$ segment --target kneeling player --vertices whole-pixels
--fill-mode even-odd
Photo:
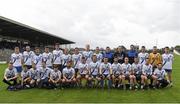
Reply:
[[[62,73],[63,75],[62,83],[66,85],[72,85],[70,84],[75,85],[76,83],[75,72],[74,68],[71,67],[72,63],[72,61],[68,61],[67,63],[67,67],[63,69]]]
[[[154,80],[154,86],[156,84],[158,88],[162,87],[163,88],[167,86],[170,82],[168,79],[166,71],[163,69],[162,70],[162,65],[160,62],[154,72],[153,76]]]
[[[86,80],[87,83],[88,77],[88,64],[86,63],[86,59],[87,58],[83,57],[81,58],[81,62],[78,66],[78,71],[79,71],[77,76],[78,84],[81,85],[83,84],[81,82],[83,78]]]
[[[32,67],[33,68],[29,69],[30,77],[30,87],[32,87],[32,88],[36,86],[37,86],[38,72],[38,71],[35,65],[33,64],[32,63]]]
[[[142,90],[145,86],[149,87],[150,82],[149,84],[148,79],[151,80],[152,78],[152,73],[153,69],[151,68],[153,68],[151,64],[149,64],[149,60],[147,57],[146,62],[142,67],[142,71],[141,80],[141,88]]]
[[[55,88],[56,89],[59,85],[61,82],[61,73],[58,69],[58,66],[56,65],[55,64],[54,68],[50,73],[49,83],[51,87],[51,88]]]
[[[114,59],[114,63],[112,65],[112,74],[113,72],[112,79],[112,84],[113,82],[112,86],[115,87],[116,87],[116,81],[118,85],[117,87],[119,87],[117,88],[121,87],[122,83],[125,84],[123,83],[125,79],[125,76],[121,74],[120,74],[122,69],[120,64],[118,63],[118,59],[116,56]]]
[[[93,55],[92,58],[92,63],[91,61],[88,67],[89,73],[89,78],[88,79],[90,86],[94,85],[95,86],[96,84],[96,87],[99,83],[101,79],[98,75],[99,75],[99,70],[100,64],[97,60],[97,56],[95,55]],[[94,82],[97,80],[97,83]],[[93,81],[94,83],[95,84],[92,83]]]
[[[101,62],[100,68],[100,72],[101,82],[100,82],[102,89],[104,86],[104,81],[107,80],[108,80],[108,88],[112,87],[111,86],[111,80],[112,70],[111,65],[112,64],[108,63],[108,59],[106,56],[103,60],[105,61],[102,63]]]
[[[30,72],[27,68],[27,66],[24,66],[24,68],[22,72],[21,71],[21,75],[22,81],[21,79],[21,84],[23,87],[24,88],[30,88],[30,80],[31,82],[30,77]]]
[[[9,85],[8,88],[11,86],[15,86],[17,84],[17,80],[18,74],[16,70],[17,69],[13,67],[13,63],[9,63],[8,68],[5,70],[3,82]],[[12,82],[13,82],[13,83],[12,84]]]
[[[50,73],[52,69],[51,69],[47,67],[46,66],[45,62],[42,63],[42,68],[41,66],[38,70],[38,76],[37,83],[39,88],[44,88],[42,87],[47,88],[49,87],[48,84],[49,86],[48,82],[50,75]]]

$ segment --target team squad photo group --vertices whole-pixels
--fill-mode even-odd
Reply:
[[[10,59],[7,67],[4,72],[4,76],[3,81],[7,86],[7,90],[13,91],[16,90],[37,88],[50,89],[78,88],[105,88],[112,89],[114,88],[122,90],[139,90],[158,89],[173,86],[172,79],[172,74],[173,54],[171,54],[169,47],[163,48],[163,54],[159,53],[157,48],[155,45],[150,53],[147,52],[145,47],[143,45],[139,51],[136,50],[134,45],[130,45],[130,50],[124,51],[122,46],[117,47],[116,51],[112,51],[110,47],[106,47],[103,51],[98,47],[92,51],[89,44],[86,45],[83,51],[80,51],[79,48],[74,48],[72,52],[66,48],[61,49],[59,44],[57,42],[54,47],[56,48],[51,52],[47,46],[43,50],[37,47],[34,48],[34,51],[32,51],[30,46],[26,46],[24,51],[21,54],[19,47],[14,47],[14,53],[11,54]]]

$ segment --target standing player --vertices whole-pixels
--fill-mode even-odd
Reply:
[[[32,68],[32,59],[34,55],[34,52],[30,50],[30,46],[26,46],[26,49],[23,53],[23,63],[27,68],[28,69]]]
[[[19,50],[19,47],[15,47],[14,51],[15,51],[11,56],[11,62],[13,63],[13,67],[17,68],[16,69],[18,74],[20,75],[20,74],[22,70],[22,62],[23,58],[22,55]]]
[[[78,70],[79,70],[77,77],[77,80],[80,86],[81,85],[83,84],[81,82],[83,78],[87,81],[88,81],[88,64],[86,62],[86,58],[84,57],[81,58],[81,62],[78,66]]]
[[[85,50],[85,52],[84,50],[82,54],[85,58],[87,59],[85,59],[87,64],[88,64],[92,61],[91,58],[93,54],[94,53],[90,50],[90,46],[91,45],[87,44]]]
[[[55,65],[54,68],[50,73],[49,83],[52,88],[56,89],[59,85],[61,82],[61,73],[58,69],[58,66]]]
[[[112,84],[113,82],[112,86],[115,87],[116,83],[117,80],[118,82],[118,88],[122,85],[122,81],[123,83],[125,79],[125,76],[119,76],[121,75],[122,67],[121,69],[121,65],[122,64],[118,63],[118,57],[114,57],[114,63],[112,65],[112,74],[113,72],[112,79]],[[120,81],[121,81],[121,82],[120,83]]]
[[[68,52],[68,49],[66,48],[65,47],[64,52],[62,55],[62,67],[65,68],[67,64],[67,62],[71,60],[71,56]]]
[[[146,51],[146,50],[145,46],[143,46],[141,47],[141,51],[138,55],[139,61],[139,63],[143,65],[146,64],[146,58],[150,57],[149,56],[149,55]]]
[[[53,56],[51,52],[49,52],[49,48],[47,47],[45,47],[45,52],[42,54],[43,60],[45,63],[47,67],[52,68],[52,62]]]
[[[124,61],[125,62],[121,65],[123,70],[124,70],[125,80],[126,80],[130,81],[130,85],[129,89],[131,90],[134,86],[134,85],[136,82],[136,78],[132,73],[132,68],[129,62],[129,61],[128,57],[125,57]]]
[[[134,58],[138,56],[138,54],[136,50],[135,51],[135,47],[136,46],[132,45],[131,44],[130,49],[127,54],[129,59],[129,63],[132,64],[134,62]]]
[[[172,75],[171,77],[172,71],[172,66],[174,58],[173,53],[172,55],[169,51],[169,47],[165,47],[164,52],[166,52],[162,55],[163,65],[162,65],[164,70],[167,72],[168,78],[170,81],[170,86],[172,86]]]
[[[73,67],[75,70],[76,75],[77,77],[78,67],[78,66],[81,61],[80,61],[82,56],[83,55],[79,53],[79,49],[76,47],[74,50],[74,54],[72,55]]]
[[[154,72],[153,76],[154,80],[154,86],[156,84],[158,88],[162,87],[163,88],[167,86],[170,82],[167,76],[167,74],[165,70],[163,68],[162,70],[162,65],[160,62],[157,66],[157,67]]]
[[[13,67],[13,63],[10,62],[7,69],[5,70],[3,82],[9,85],[8,89],[10,86],[15,86],[17,83],[17,76],[18,78],[17,74],[17,70]],[[14,83],[11,83],[12,82]]]
[[[62,59],[62,55],[63,53],[61,49],[60,51],[59,43],[56,43],[55,46],[55,50],[53,50],[53,65],[57,65],[60,71],[62,72],[62,60],[61,57]]]
[[[92,82],[94,82],[94,85],[94,86],[99,84],[99,83],[101,79],[99,77],[99,68],[101,63],[97,61],[97,57],[98,56],[94,55],[92,57],[92,63],[91,61],[88,67],[89,73],[89,78],[88,79],[90,83],[90,86],[92,86]],[[97,83],[95,83],[95,82],[97,79]]]
[[[38,70],[40,67],[42,67],[42,62],[43,60],[41,52],[40,54],[40,49],[37,47],[35,47],[35,54],[32,59],[32,65],[33,63]]]
[[[96,55],[97,59],[97,60],[100,64],[102,62],[103,56],[101,52],[100,51],[99,47],[96,47],[96,49],[94,55]]]
[[[160,53],[156,52],[158,51],[156,46],[153,47],[153,52],[149,54],[149,61],[150,63],[153,67],[153,72],[156,67],[157,69],[157,64],[160,63],[162,63],[162,55],[161,57]]]
[[[72,61],[68,61],[67,63],[67,67],[63,69],[62,73],[63,75],[62,83],[68,85],[75,85],[76,83],[75,72],[74,68],[71,67],[72,63]]]
[[[147,62],[143,65],[142,64],[142,69],[141,82],[141,88],[142,90],[145,86],[149,87],[150,82],[149,84],[148,79],[152,80],[152,76],[153,72],[152,74],[153,69],[152,71],[152,66],[149,62],[149,60],[147,57],[145,61]]]
[[[102,88],[104,87],[104,81],[107,80],[108,80],[108,88],[112,87],[111,86],[111,82],[112,70],[111,64],[108,62],[108,58],[106,57],[104,57],[103,62],[102,64],[101,62],[99,73],[100,73],[101,81],[100,83]]]

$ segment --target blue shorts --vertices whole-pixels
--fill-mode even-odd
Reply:
[[[22,71],[22,66],[17,66],[19,67],[15,67],[17,71],[17,73],[21,73]]]

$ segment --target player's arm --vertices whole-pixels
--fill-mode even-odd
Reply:
[[[7,71],[5,71],[4,75],[4,79],[7,80],[8,80],[7,75],[6,77]]]

